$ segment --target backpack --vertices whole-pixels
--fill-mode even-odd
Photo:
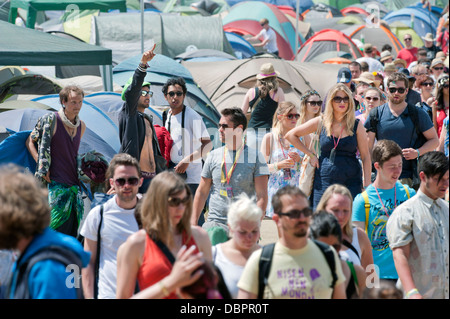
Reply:
[[[16,299],[29,299],[31,298],[28,285],[28,276],[33,266],[40,261],[51,259],[59,262],[66,266],[71,265],[77,265],[80,270],[83,268],[81,258],[74,252],[66,248],[58,246],[47,246],[37,251],[25,262],[18,267],[18,272],[15,292],[13,298]],[[76,286],[77,299],[84,299],[81,282],[78,286]],[[8,299],[10,295],[10,291],[6,295]],[[11,284],[8,285],[8,290],[11,289]],[[19,265],[19,260],[16,264]]]
[[[365,208],[365,217],[366,215],[365,222],[365,231],[367,235],[368,233],[368,224],[370,208],[371,207],[368,196],[367,191],[365,191],[361,193],[361,194],[365,202],[364,206]],[[402,184],[402,185],[404,188],[407,195],[408,199],[410,198],[410,194],[408,188],[407,189],[406,185]]]
[[[267,245],[263,246],[262,251],[259,262],[258,293],[257,299],[263,299],[264,291],[265,287],[268,283],[268,279],[272,262],[275,245],[275,242]],[[337,280],[335,260],[334,254],[329,245],[316,240],[312,240],[318,247],[322,252],[329,266],[332,276],[332,282],[329,287],[333,289]]]

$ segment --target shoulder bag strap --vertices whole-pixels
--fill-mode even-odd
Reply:
[[[161,240],[157,239],[155,242],[160,249],[165,255],[167,258],[171,263],[172,264],[174,264],[175,260],[175,258],[168,248]]]
[[[365,231],[367,235],[368,233],[368,224],[369,218],[370,204],[368,196],[367,191],[363,191],[361,195],[363,196],[365,202],[364,206],[365,210],[365,217],[366,215],[365,222]]]
[[[357,255],[358,259],[362,258],[360,257],[358,252],[356,248],[349,242],[345,239],[344,238],[343,243],[344,245],[350,249]]]
[[[267,285],[273,256],[274,251],[275,243],[272,243],[267,245],[263,246],[259,262],[258,289],[258,299],[263,299],[265,286]]]
[[[94,273],[95,278],[94,283],[94,299],[98,299],[98,292],[99,272],[100,259],[101,245],[101,228],[103,220],[103,215],[104,207],[103,203],[100,208],[100,219],[98,228],[97,233],[97,248],[95,264]]]
[[[329,266],[332,276],[332,282],[330,286],[330,288],[334,289],[335,284],[337,280],[336,269],[336,267],[334,255],[329,245],[323,243],[317,240],[313,240],[316,245],[317,245],[324,255]]]

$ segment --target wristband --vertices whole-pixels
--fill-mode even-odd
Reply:
[[[139,63],[139,65],[140,67],[145,69],[149,67],[150,66],[146,63],[147,64]]]
[[[417,159],[419,159],[420,154],[419,149],[416,149],[416,150],[418,154],[417,155]]]
[[[414,289],[412,289],[406,293],[406,299],[408,299],[412,296],[420,293],[419,292],[415,287]]]
[[[162,280],[158,282],[159,286],[160,286],[161,290],[165,297],[168,297],[170,294],[166,287],[164,285],[162,281]]]

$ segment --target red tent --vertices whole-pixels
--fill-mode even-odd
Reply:
[[[330,29],[325,29],[316,33],[301,46],[295,58],[296,61],[305,62],[309,62],[316,56],[322,53],[331,51],[340,52],[346,52],[350,54],[354,60],[363,56],[355,43],[346,35],[338,30]]]
[[[364,16],[369,16],[369,14],[365,9],[358,7],[352,6],[354,7],[351,6],[344,8],[340,10],[341,12],[344,16],[348,14],[360,14]]]

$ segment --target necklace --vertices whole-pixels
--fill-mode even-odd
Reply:
[[[374,186],[376,185],[373,185],[378,197],[381,204],[388,217],[390,216],[387,209],[386,208],[382,200],[376,187]],[[396,195],[396,184],[394,187],[394,210],[397,206]]]

